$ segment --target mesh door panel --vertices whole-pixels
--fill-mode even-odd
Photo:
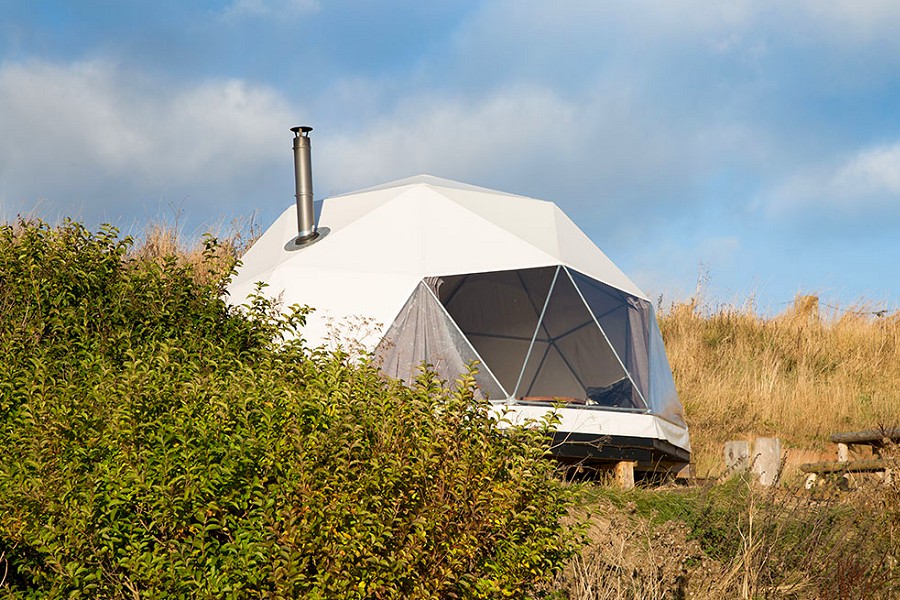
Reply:
[[[374,353],[383,371],[390,376],[409,382],[415,379],[424,363],[428,363],[442,379],[452,383],[465,373],[469,364],[477,360],[476,352],[449,318],[424,283],[420,283],[388,330]],[[497,399],[508,397],[482,364],[477,367],[476,381],[483,397]]]

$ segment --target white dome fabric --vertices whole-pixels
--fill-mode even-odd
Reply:
[[[241,305],[264,282],[263,294],[280,300],[283,306],[308,305],[315,309],[302,333],[311,346],[346,344],[340,332],[349,330],[366,352],[375,352],[387,374],[409,380],[424,360],[434,365],[442,376],[453,381],[472,359],[480,361],[478,384],[490,399],[521,407],[523,415],[547,410],[547,401],[560,398],[569,403],[563,422],[589,421],[640,436],[663,439],[689,452],[687,432],[652,306],[643,292],[554,204],[424,175],[321,201],[318,228],[324,235],[316,243],[295,250],[290,244],[297,233],[295,208],[290,206],[247,252],[228,290],[230,302]]]
[[[424,175],[322,201],[318,227],[331,230],[321,241],[300,250],[286,251],[283,247],[296,236],[296,216],[294,206],[288,208],[242,258],[242,265],[228,289],[232,302],[239,304],[253,291],[258,280],[268,283],[267,294],[281,296],[285,306],[298,303],[316,307],[304,335],[313,345],[327,341],[326,321],[363,315],[379,322],[384,332],[419,281],[426,276],[505,270],[563,264],[642,299],[647,298],[553,203],[499,192]]]

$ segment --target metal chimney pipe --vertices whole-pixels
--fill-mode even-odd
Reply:
[[[293,147],[295,171],[295,192],[298,220],[298,235],[294,243],[301,244],[311,241],[317,237],[313,200],[313,193],[310,140],[308,134],[313,128],[306,126],[298,126],[290,129],[295,135],[293,142]]]

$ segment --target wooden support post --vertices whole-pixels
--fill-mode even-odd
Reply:
[[[637,463],[632,461],[621,461],[616,464],[615,471],[617,484],[621,489],[628,490],[635,488],[634,475],[634,468]]]
[[[844,443],[837,443],[837,450],[838,456],[837,458],[838,462],[848,462],[849,458],[849,448],[848,444]]]

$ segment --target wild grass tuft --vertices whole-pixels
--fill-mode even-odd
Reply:
[[[239,259],[261,235],[258,226],[252,219],[236,219],[228,226],[220,225],[201,235],[186,235],[176,220],[161,220],[148,223],[135,237],[135,244],[130,249],[128,257],[139,262],[151,262],[160,265],[172,260],[179,267],[189,266],[196,282],[202,284],[211,283],[230,273]]]
[[[589,521],[586,546],[556,579],[553,589],[571,600],[674,600],[688,598],[698,600],[784,598],[797,600],[897,598],[900,593],[900,490],[898,484],[872,486],[863,493],[846,495],[811,494],[799,488],[761,489],[743,477],[734,477],[720,484],[685,488],[620,490],[582,486],[578,514]]]

